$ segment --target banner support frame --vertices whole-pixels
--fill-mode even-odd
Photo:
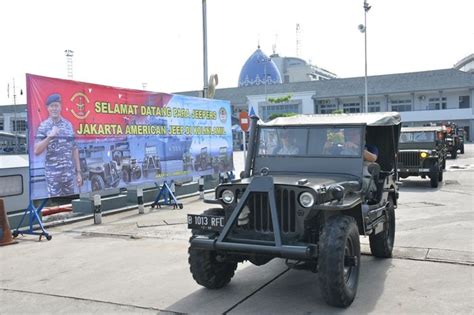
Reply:
[[[24,234],[33,235],[39,235],[39,241],[44,235],[48,241],[52,239],[52,235],[47,232],[41,219],[39,215],[49,199],[48,197],[41,202],[40,207],[36,208],[33,204],[33,200],[31,200],[27,208],[24,212],[22,217],[16,229],[12,233],[13,237],[17,237],[19,234],[24,235]],[[24,220],[27,215],[29,216],[29,228],[26,230],[20,230],[20,226],[21,227]],[[36,220],[41,230],[40,232],[35,232],[34,224]]]
[[[161,208],[162,205],[172,205],[174,210],[176,208],[183,209],[183,204],[178,202],[178,201],[174,193],[168,184],[167,181],[164,181],[160,190],[159,191],[155,200],[151,205],[152,210],[155,207]],[[170,185],[174,184],[174,180],[170,180]],[[159,199],[163,196],[163,201],[159,203]]]

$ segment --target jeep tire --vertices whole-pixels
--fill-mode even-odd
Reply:
[[[371,252],[373,256],[380,258],[391,258],[394,244],[395,232],[395,215],[393,199],[391,196],[389,196],[386,210],[387,220],[384,224],[384,230],[377,234],[369,236],[370,246]]]
[[[195,281],[199,284],[210,289],[218,289],[223,287],[229,283],[234,274],[238,263],[229,261],[220,261],[218,260],[216,251],[196,249],[189,247],[188,252],[189,255],[188,262],[190,266],[190,270]],[[214,232],[210,232],[201,230],[193,230],[193,235],[190,240],[190,241],[198,235],[211,237],[216,236]],[[222,215],[223,209],[211,209],[204,211],[203,215]]]
[[[128,168],[124,168],[122,171],[122,179],[124,183],[129,183],[131,180],[130,170]]]
[[[439,183],[438,180],[440,171],[441,171],[439,166],[438,163],[436,163],[431,167],[429,176],[430,178],[430,184],[432,188],[437,188]]]
[[[456,159],[457,157],[457,149],[453,149],[455,150],[451,151],[451,157],[452,159]]]
[[[357,290],[360,266],[360,249],[359,232],[356,222],[353,217],[340,215],[336,215],[329,218],[323,227],[319,243],[320,249],[320,253],[318,261],[320,287],[324,300],[330,305],[338,307],[347,307],[352,303],[355,297]]]
[[[91,178],[91,190],[94,191],[99,191],[105,189],[105,184],[104,180],[100,175],[96,174],[93,174]]]

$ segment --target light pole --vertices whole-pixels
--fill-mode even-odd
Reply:
[[[371,7],[367,2],[367,0],[364,0],[364,7],[363,5],[364,11],[364,25],[360,24],[358,27],[359,31],[364,34],[365,54],[365,91],[364,104],[364,108],[363,112],[368,112],[368,93],[367,72],[367,13],[370,9]]]
[[[203,28],[203,84],[203,97],[206,98],[208,97],[208,70],[207,49],[207,15],[206,4],[206,0],[202,0],[202,6]]]
[[[67,75],[68,79],[73,79],[73,56],[74,52],[71,50],[67,49],[64,51],[67,59]]]

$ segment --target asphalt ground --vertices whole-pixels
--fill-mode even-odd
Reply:
[[[52,227],[47,230],[54,236],[50,242],[33,236],[19,236],[19,244],[0,247],[0,314],[60,313],[99,314],[121,313],[146,314],[152,313],[251,314],[306,314],[311,313],[334,314],[381,314],[474,314],[474,216],[473,212],[474,144],[467,144],[465,153],[454,160],[448,159],[443,183],[436,189],[430,188],[428,179],[410,177],[401,182],[399,205],[396,214],[396,239],[393,259],[376,259],[370,255],[367,238],[361,237],[363,255],[357,296],[353,304],[345,310],[327,306],[320,295],[317,275],[309,272],[288,269],[282,260],[276,259],[263,266],[257,267],[247,262],[241,264],[229,285],[219,290],[208,290],[195,283],[189,271],[187,250],[190,234],[186,224],[186,213],[200,213],[209,207],[196,197],[184,198],[184,210],[146,208],[145,214],[140,215],[136,209],[102,217],[102,225],[94,225],[92,219]],[[237,174],[243,166],[242,152],[235,152]]]

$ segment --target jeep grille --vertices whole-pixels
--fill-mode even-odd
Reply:
[[[399,152],[398,157],[398,162],[401,165],[408,167],[413,166],[419,166],[420,164],[420,157],[418,152]]]
[[[270,206],[267,193],[253,193],[248,197],[247,206],[250,208],[249,221],[247,228],[261,233],[273,232],[273,227],[272,223]],[[288,233],[296,231],[296,219],[297,195],[295,191],[287,188],[276,188],[275,193],[277,212],[281,233]]]

